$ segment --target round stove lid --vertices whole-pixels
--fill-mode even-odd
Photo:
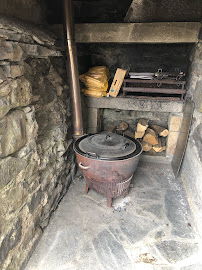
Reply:
[[[111,133],[100,133],[102,134],[97,134],[91,135],[87,137],[80,141],[78,146],[80,150],[89,155],[92,156],[99,158],[112,158],[123,157],[129,155],[135,151],[136,149],[136,144],[131,140],[127,138],[117,134]]]

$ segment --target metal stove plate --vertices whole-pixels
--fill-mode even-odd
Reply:
[[[106,158],[123,157],[129,155],[135,151],[136,149],[136,144],[131,140],[127,138],[117,134],[111,133],[99,133],[101,134],[96,134],[89,136],[84,139],[79,143],[79,147],[83,152],[88,154],[90,155],[94,155],[100,158]]]

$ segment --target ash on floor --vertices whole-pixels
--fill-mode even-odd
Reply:
[[[83,177],[76,177],[42,237],[25,270],[134,270],[138,270],[142,269],[147,270],[197,270],[202,269],[202,265],[201,260],[202,256],[200,239],[196,231],[194,222],[180,178],[175,179],[170,166],[166,164],[142,163],[138,167],[132,181],[133,185],[127,197],[114,200],[112,208],[107,208],[106,203],[106,198],[92,190],[89,191],[88,195],[84,195],[85,187],[85,183]]]

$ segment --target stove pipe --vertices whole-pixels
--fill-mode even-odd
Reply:
[[[77,59],[76,46],[74,38],[74,28],[73,15],[72,0],[63,0],[64,5],[65,23],[67,47],[67,66],[70,88],[70,92],[72,103],[72,108],[73,128],[73,132],[74,138],[77,138],[83,135],[83,129],[82,112],[81,103],[80,88],[79,81],[78,68]]]

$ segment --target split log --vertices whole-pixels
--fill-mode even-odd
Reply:
[[[127,136],[134,139],[135,137],[135,133],[131,131],[128,129],[125,131],[124,130],[124,135],[128,135]]]
[[[152,145],[154,145],[158,144],[158,137],[157,133],[153,130],[149,128],[146,130],[146,133],[144,137],[143,136],[143,141],[144,141]]]
[[[139,133],[140,132],[145,132],[148,127],[148,120],[144,119],[139,119],[137,125],[137,130],[135,130]]]
[[[162,137],[160,137],[157,145],[153,146],[153,148],[155,151],[156,152],[161,152],[165,150],[166,150],[166,138]]]
[[[143,137],[145,133],[145,131],[139,132],[136,131],[135,134],[135,139],[142,138],[143,138]]]
[[[152,149],[152,145],[147,142],[143,141],[141,142],[143,149],[143,151],[147,152],[151,150]]]
[[[117,126],[117,130],[124,131],[128,129],[128,124],[126,122],[122,122]]]
[[[157,125],[150,125],[150,126],[159,136],[166,137],[168,136],[168,129],[162,127]]]

